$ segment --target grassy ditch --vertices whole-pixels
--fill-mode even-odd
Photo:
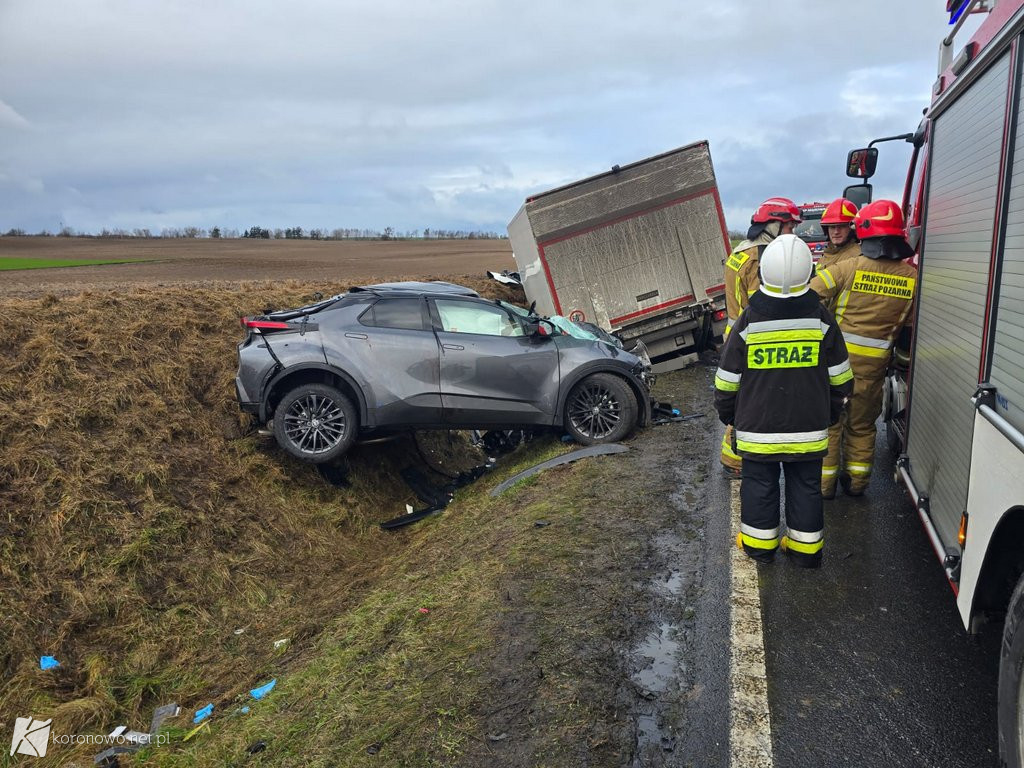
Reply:
[[[413,497],[396,473],[419,456],[409,443],[367,446],[348,460],[349,488],[327,486],[313,468],[295,463],[254,436],[254,427],[236,408],[232,385],[239,314],[305,302],[313,290],[343,290],[345,285],[241,284],[223,289],[154,289],[0,302],[0,560],[0,718],[10,724],[18,716],[53,717],[53,734],[100,734],[121,723],[144,729],[155,706],[174,700],[191,710],[213,701],[218,711],[249,689],[278,675],[282,695],[303,678],[295,669],[321,681],[350,663],[330,645],[384,609],[401,615],[407,600],[423,604],[429,597],[399,581],[380,593],[381,564],[399,563],[413,539],[380,533],[375,523],[396,513]],[[54,748],[39,766],[86,762],[96,748]],[[515,298],[498,284],[454,277],[486,293]],[[62,667],[42,672],[39,656],[55,655]],[[315,729],[318,724],[296,719],[296,730]],[[392,622],[380,630],[382,638],[401,628]],[[176,746],[157,758],[175,760]],[[2,750],[0,764],[17,762]]]

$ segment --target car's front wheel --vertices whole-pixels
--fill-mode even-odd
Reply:
[[[616,442],[630,434],[635,426],[637,417],[637,403],[633,391],[624,380],[611,374],[599,373],[587,377],[573,388],[566,402],[565,411],[565,428],[577,442],[587,445]]]
[[[278,405],[274,417],[274,432],[276,440],[283,449],[296,458],[313,463],[324,463],[337,458],[347,451],[356,439],[358,428],[358,419],[355,407],[349,398],[336,388],[325,384],[306,384],[298,387],[286,393]]]

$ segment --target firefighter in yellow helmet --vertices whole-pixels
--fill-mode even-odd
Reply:
[[[820,223],[829,241],[824,253],[817,263],[817,271],[831,267],[848,258],[854,258],[860,254],[859,243],[853,229],[853,223],[858,210],[857,206],[846,198],[838,198],[828,205],[822,215]]]
[[[853,396],[840,422],[829,430],[829,450],[822,467],[822,493],[825,498],[834,498],[837,478],[847,495],[861,496],[870,480],[875,446],[876,421],[881,412],[883,383],[894,340],[911,317],[917,281],[917,270],[905,260],[914,254],[905,237],[903,216],[899,204],[889,200],[879,200],[864,206],[855,217],[855,229],[860,241],[860,255],[819,271],[810,286],[828,306],[834,305],[835,318],[844,335],[855,379]]]
[[[723,423],[735,425],[736,446],[742,457],[740,545],[749,556],[759,562],[771,561],[780,545],[800,566],[815,567],[821,564],[824,522],[820,486],[822,459],[828,448],[828,429],[840,416],[844,399],[851,390],[852,373],[843,336],[830,313],[808,287],[814,268],[808,245],[793,234],[779,236],[765,249],[760,262],[760,287],[737,320],[726,343],[715,379],[715,406]],[[785,471],[786,534],[780,537],[780,471]]]
[[[769,243],[781,234],[791,234],[801,219],[800,211],[793,201],[786,198],[776,197],[764,201],[753,214],[746,239],[737,245],[725,260],[724,279],[728,320],[725,334],[727,338],[734,323],[759,287],[758,268],[760,256]],[[742,462],[740,457],[732,448],[733,437],[732,428],[728,427],[725,431],[721,447],[721,463],[726,474],[735,479],[739,479]]]

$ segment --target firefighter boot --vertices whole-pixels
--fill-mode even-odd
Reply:
[[[839,481],[843,489],[844,494],[851,497],[860,497],[864,495],[864,489],[867,483],[863,480],[861,484],[855,485],[850,473],[844,471],[839,476]]]
[[[820,568],[822,560],[821,546],[823,542],[819,540],[816,544],[809,545],[799,541],[789,535],[784,535],[780,542],[780,548],[795,565],[802,568]],[[790,534],[794,533],[791,529]]]

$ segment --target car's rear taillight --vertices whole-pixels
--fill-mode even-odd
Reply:
[[[257,333],[261,333],[268,330],[287,330],[293,328],[290,324],[285,322],[262,320],[243,317],[239,320],[243,328],[249,329]]]

